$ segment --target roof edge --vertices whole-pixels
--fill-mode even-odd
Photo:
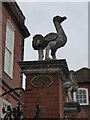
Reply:
[[[25,38],[30,36],[30,33],[28,29],[25,25],[24,22],[25,24],[25,17],[22,12],[17,3],[15,2],[9,2],[6,0],[8,2],[2,2],[2,3],[12,17],[12,18],[15,22],[20,31],[24,37]]]

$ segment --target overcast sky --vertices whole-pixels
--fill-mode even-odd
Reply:
[[[67,21],[66,19],[62,24],[62,26],[67,36],[67,42],[65,46],[59,49],[58,50],[56,54],[58,60],[59,59],[66,59],[68,66],[70,70],[77,70],[83,67],[87,67],[88,65],[88,2],[55,2],[55,0],[54,1],[54,2],[17,2],[26,18],[25,23],[29,30],[31,34],[31,36],[25,40],[25,55],[24,59],[25,61],[27,60],[29,61],[38,60],[38,55],[37,51],[33,50],[32,45],[32,38],[34,35],[39,33],[43,35],[44,36],[49,33],[52,32],[56,32],[54,25],[52,20],[54,16],[58,15],[65,16],[67,17]],[[16,0],[19,1],[21,0]]]

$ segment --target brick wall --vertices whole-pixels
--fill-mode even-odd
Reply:
[[[20,65],[19,67],[18,62],[23,60],[24,44],[24,39],[30,35],[30,34],[27,28],[24,23],[25,19],[25,17],[19,7],[17,3],[15,2],[0,2],[0,34],[1,32],[0,37],[0,69],[1,67],[0,72],[0,94],[3,93],[7,92],[8,91],[12,89],[10,88],[15,88],[19,87],[20,88],[22,84],[21,85],[22,81],[20,80],[22,80],[22,76],[20,72],[21,72]],[[6,35],[6,28],[7,20],[9,20],[12,25],[13,26],[15,31],[14,38],[14,47],[13,64],[13,74],[12,79],[4,70],[4,63],[5,51]],[[16,91],[12,92],[6,95],[0,99],[1,101],[0,101],[1,104],[2,103],[2,101],[1,99],[4,98],[13,105],[12,106],[12,107],[16,107],[17,103],[20,98],[20,91],[18,91],[14,92]],[[2,105],[0,104],[0,112],[1,113]],[[1,116],[1,114],[0,114],[0,118]],[[1,91],[2,89],[2,93]]]
[[[24,54],[22,54],[23,50],[22,52],[23,46],[23,39],[24,39],[18,28],[14,22],[12,18],[7,11],[3,5],[2,8],[2,32],[3,30],[2,37],[2,42],[3,40],[2,45],[2,50],[3,54],[2,59],[2,70],[3,70],[2,74],[2,78],[6,83],[7,84],[12,88],[19,87],[21,87],[21,79],[20,68],[17,62],[20,61],[22,61],[22,57],[23,59],[22,55]],[[10,20],[11,23],[15,29],[15,33],[14,46],[14,61],[13,61],[14,63],[13,66],[14,64],[13,69],[13,78],[11,78],[7,75],[8,74],[4,72],[4,58],[5,48],[6,32],[6,27],[7,19]],[[15,98],[9,94],[10,95],[6,95],[5,98],[7,99],[15,106],[17,102],[18,101],[14,99],[18,99],[20,97],[16,95],[13,95],[17,98]],[[3,87],[7,90],[2,91],[4,92],[10,90],[7,88],[5,88],[4,84]]]
[[[27,75],[27,81],[26,79],[27,83],[26,81],[27,86],[26,87],[25,100],[25,104],[24,108],[25,112],[27,118],[33,118],[35,114],[35,107],[38,102],[41,107],[40,118],[56,118],[63,117],[63,112],[61,109],[62,109],[62,100],[59,100],[63,98],[59,96],[63,95],[59,93],[59,88],[60,90],[61,92],[61,89],[59,87],[62,85],[59,86],[59,80],[61,80],[61,78],[59,78],[58,74],[48,74],[53,80],[53,84],[47,87],[43,88],[43,89],[32,86],[31,81],[31,79],[36,75],[30,74],[32,75]],[[60,103],[61,101],[61,105]],[[60,115],[61,113],[62,115]]]
[[[78,116],[78,118],[88,118],[89,120],[90,116],[90,83],[81,83],[80,82],[79,87],[84,88],[88,88],[88,93],[89,97],[88,95],[89,105],[82,105],[81,107],[81,111]]]
[[[1,67],[0,72],[0,78],[2,78],[2,5],[0,1],[0,69]]]

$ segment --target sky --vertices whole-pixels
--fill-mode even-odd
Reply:
[[[44,36],[52,32],[56,32],[56,30],[55,28],[52,20],[56,15],[65,16],[67,17],[67,21],[66,19],[62,24],[62,26],[67,36],[67,42],[65,46],[61,48],[58,49],[56,53],[57,59],[66,59],[68,66],[69,69],[71,70],[75,70],[75,71],[82,68],[83,67],[88,67],[88,4],[87,0],[83,2],[83,0],[79,2],[55,2],[55,0],[51,2],[52,1],[46,2],[34,2],[30,2],[26,0],[28,2],[26,2],[22,0],[16,0],[25,17],[26,17],[25,24],[30,32],[30,37],[26,38],[25,42],[25,46],[24,61],[31,61],[38,60],[38,52],[33,49],[32,46],[32,40],[33,36],[37,34],[41,34]]]

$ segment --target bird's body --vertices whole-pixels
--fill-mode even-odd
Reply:
[[[67,90],[70,91],[71,89],[72,92],[76,92],[77,88],[78,90],[78,85],[76,81],[71,82],[73,81],[68,81],[64,83],[63,86],[64,90],[67,91]]]
[[[78,84],[75,77],[71,71],[68,79],[68,82],[67,80],[64,84],[63,82],[63,87],[66,94],[66,101],[70,101],[69,102],[73,101],[72,97],[72,93],[77,91],[78,87]]]

